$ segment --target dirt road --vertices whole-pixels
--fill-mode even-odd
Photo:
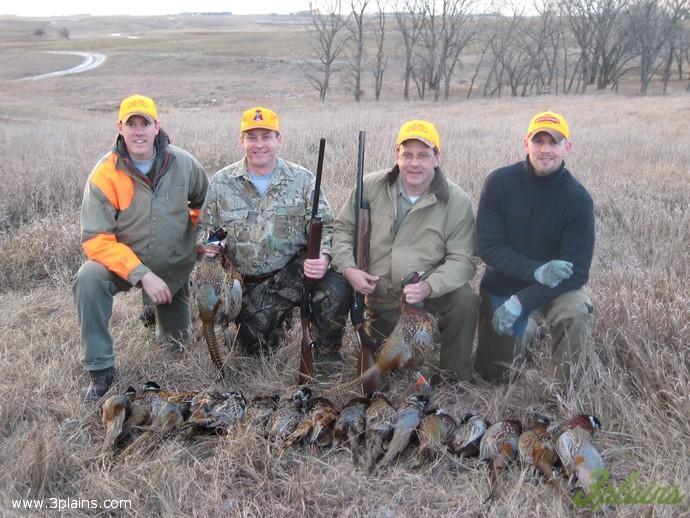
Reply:
[[[84,58],[84,61],[80,64],[74,67],[64,70],[43,74],[24,78],[21,80],[40,80],[84,72],[95,68],[104,63],[107,58],[106,54],[97,53],[70,51],[47,51],[56,54],[66,54],[80,56]]]

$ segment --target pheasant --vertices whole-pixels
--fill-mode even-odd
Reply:
[[[353,398],[341,409],[340,414],[334,426],[334,447],[347,441],[351,447],[352,461],[355,466],[359,464],[359,441],[365,430],[366,418],[366,413],[369,402],[367,398]]]
[[[303,387],[294,393],[290,399],[282,400],[280,405],[273,414],[270,421],[269,438],[272,442],[281,442],[288,438],[296,429],[299,424],[305,419],[304,409],[306,404],[312,397],[312,390],[308,387]]]
[[[135,400],[136,396],[136,390],[132,387],[128,387],[126,391],[121,395],[112,396],[103,402],[102,409],[102,421],[106,429],[106,433],[103,446],[103,452],[111,449],[119,444],[131,435],[133,427],[143,425],[147,423],[150,416],[148,408]]]
[[[241,422],[244,417],[247,404],[246,399],[242,393],[238,391],[234,391],[221,393],[214,391],[207,391],[198,393],[191,401],[191,409],[190,415],[185,426],[187,429],[204,430],[225,431],[232,426]]]
[[[315,451],[318,447],[325,447],[331,444],[333,436],[333,427],[338,417],[338,412],[336,407],[329,399],[322,397],[318,397],[309,400],[306,404],[305,409],[305,418],[298,425],[294,432],[288,437],[284,443],[285,448],[304,441],[311,451]]]
[[[487,423],[481,416],[472,414],[465,414],[455,432],[451,444],[451,448],[454,453],[462,457],[475,457],[479,455],[480,449],[480,442],[487,429]]]
[[[544,475],[547,480],[559,493],[563,495],[563,489],[554,475],[554,465],[558,459],[551,433],[547,430],[550,424],[550,418],[536,414],[530,418],[531,422],[528,430],[523,432],[520,436],[518,442],[518,447],[519,457],[523,466],[535,468]]]
[[[200,392],[198,391],[175,391],[163,390],[155,381],[149,381],[144,383],[143,388],[143,398],[149,409],[151,416],[154,417],[164,402],[169,402],[177,406],[185,419],[189,418],[192,399]]]
[[[417,428],[421,420],[428,401],[427,397],[423,395],[415,393],[407,397],[403,405],[396,413],[393,435],[386,452],[379,465],[382,466],[387,466],[393,463],[397,457],[408,445],[412,434]]]
[[[437,409],[432,412],[427,413],[422,419],[419,425],[418,435],[420,440],[419,449],[420,458],[427,460],[434,458],[452,443],[453,435],[457,427],[457,423],[453,417],[441,409]]]
[[[395,422],[396,410],[387,398],[380,393],[374,393],[365,414],[365,439],[367,450],[367,471],[370,472],[384,453],[384,445],[389,441],[392,436]]]
[[[225,366],[225,358],[219,347],[215,331],[215,324],[219,323],[224,330],[226,348],[231,344],[228,336],[230,323],[236,319],[241,309],[242,297],[242,276],[231,261],[224,245],[219,245],[226,234],[222,228],[210,234],[207,244],[218,244],[221,248],[221,254],[214,257],[204,256],[197,264],[192,278],[195,289],[195,296],[204,335],[211,358],[215,366],[222,372]]]
[[[571,480],[576,479],[579,486],[589,495],[592,485],[596,480],[600,472],[605,469],[605,464],[600,454],[592,444],[592,436],[594,432],[601,429],[601,423],[598,418],[592,415],[580,414],[569,420],[564,430],[558,437],[556,443],[556,451]]]
[[[123,455],[126,456],[135,451],[149,451],[159,440],[180,430],[184,423],[184,418],[179,406],[166,400],[160,400],[155,406],[156,410],[155,414],[152,413],[152,420],[150,425],[137,427],[137,429],[144,432],[138,437],[124,450]]]
[[[278,407],[280,396],[279,394],[274,394],[270,396],[257,396],[253,398],[248,407],[246,413],[246,421],[251,425],[255,426],[260,430],[262,434],[266,434],[266,429],[271,418],[271,417]]]
[[[494,423],[487,429],[480,442],[480,460],[489,461],[491,469],[491,490],[489,496],[485,502],[492,499],[496,489],[498,479],[506,465],[515,459],[518,451],[518,440],[522,430],[522,426],[519,420],[505,420]]]
[[[435,319],[419,305],[408,304],[403,293],[401,304],[400,316],[392,332],[383,342],[375,364],[373,365],[354,380],[335,387],[326,393],[330,396],[337,395],[353,389],[359,385],[370,380],[376,380],[377,389],[380,385],[380,380],[385,373],[405,367],[409,365],[421,363],[424,355],[432,348],[436,331]],[[402,287],[419,282],[422,275],[414,271],[402,280]]]

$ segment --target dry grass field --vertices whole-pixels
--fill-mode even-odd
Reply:
[[[351,465],[349,453],[341,448],[313,454],[298,448],[279,453],[249,428],[239,428],[227,436],[168,440],[152,451],[103,465],[98,454],[104,435],[97,405],[80,403],[77,390],[86,381],[69,281],[81,262],[78,216],[82,190],[91,167],[113,142],[117,103],[136,91],[158,99],[163,125],[175,143],[197,155],[210,173],[240,156],[237,144],[240,111],[256,103],[270,106],[281,114],[285,138],[282,156],[314,169],[318,138],[327,137],[324,189],[334,207],[340,208],[355,179],[357,130],[367,130],[366,171],[391,166],[396,128],[409,117],[435,121],[443,139],[442,168],[477,202],[484,177],[495,168],[522,158],[521,137],[531,114],[549,108],[566,115],[573,133],[574,149],[567,165],[594,196],[598,239],[589,287],[596,313],[595,337],[586,355],[584,373],[557,404],[548,406],[539,374],[549,344],[540,341],[529,364],[516,366],[514,380],[504,385],[442,383],[435,388],[434,401],[454,415],[477,411],[492,421],[537,409],[559,420],[580,412],[597,414],[604,430],[594,439],[616,484],[637,470],[642,484],[677,486],[684,497],[682,505],[607,505],[593,512],[602,516],[687,516],[690,485],[690,155],[689,94],[644,98],[607,95],[459,101],[438,103],[400,102],[396,75],[392,70],[386,100],[355,105],[340,85],[325,107],[303,78],[297,63],[306,57],[307,42],[299,19],[187,17],[151,19],[105,18],[60,20],[70,28],[71,40],[31,35],[44,21],[0,18],[0,251],[0,466],[0,515],[25,516],[30,511],[13,509],[12,500],[24,498],[74,500],[131,500],[130,508],[115,513],[130,516],[587,516],[593,511],[578,509],[515,465],[508,471],[492,506],[482,504],[490,488],[487,468],[446,454],[434,463],[419,463],[412,448],[396,466],[370,476]],[[169,388],[186,389],[220,386],[203,341],[176,357],[157,345],[137,320],[142,296],[134,291],[117,297],[111,326],[116,344],[119,391],[152,379]],[[299,338],[295,329],[288,343],[269,358],[233,358],[233,373],[223,386],[241,389],[248,396],[295,390]],[[77,57],[43,53],[47,50],[94,51],[109,55],[104,65],[87,73],[40,81],[16,81],[22,77],[77,65]],[[349,363],[343,372],[320,377],[331,384],[354,376],[351,334],[343,345]],[[390,396],[397,404],[409,389],[411,374],[392,376]],[[67,517],[106,513],[87,509],[64,510]],[[137,35],[142,39],[107,36],[113,33]]]

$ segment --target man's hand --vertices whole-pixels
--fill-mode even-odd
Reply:
[[[205,244],[207,245],[203,245],[204,255],[211,258],[217,256],[220,252],[220,248],[218,244]]]
[[[493,326],[497,333],[503,335],[513,335],[512,326],[522,313],[522,306],[518,298],[514,295],[495,310],[492,321]]]
[[[415,304],[422,301],[426,298],[431,295],[432,290],[428,282],[423,280],[419,282],[414,284],[409,284],[404,287],[403,290],[405,297],[406,302],[410,304]]]
[[[167,304],[172,302],[173,296],[167,284],[162,279],[152,272],[147,272],[140,280],[142,288],[150,298],[154,304]]]
[[[310,279],[319,280],[324,277],[328,269],[330,262],[330,257],[321,253],[318,259],[305,259],[304,264],[304,275]]]
[[[216,241],[211,241],[203,245],[204,253],[205,257],[214,257],[218,255],[221,251],[221,246],[226,246],[226,240],[224,239],[220,241],[214,240]]]
[[[552,260],[537,268],[534,272],[534,277],[538,282],[551,288],[555,288],[557,286],[564,280],[570,277],[573,272],[573,265],[571,262],[559,260]]]
[[[372,295],[380,276],[371,275],[364,271],[359,269],[350,267],[345,270],[343,274],[355,291],[365,295]]]

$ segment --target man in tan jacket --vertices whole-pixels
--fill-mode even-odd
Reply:
[[[475,219],[470,199],[462,189],[445,177],[440,168],[440,137],[432,123],[414,119],[402,125],[396,143],[396,163],[393,168],[364,176],[364,198],[369,203],[371,221],[369,271],[357,270],[353,254],[355,210],[355,191],[351,194],[336,219],[333,242],[333,267],[344,275],[354,289],[367,296],[367,333],[375,339],[380,339],[390,334],[399,316],[401,299],[403,292],[407,303],[421,303],[437,317],[441,334],[441,368],[455,373],[460,381],[470,380],[472,372],[471,354],[476,325],[479,299],[468,284],[477,271],[475,263],[476,247]],[[401,288],[401,279],[413,271],[424,272],[423,281]]]

